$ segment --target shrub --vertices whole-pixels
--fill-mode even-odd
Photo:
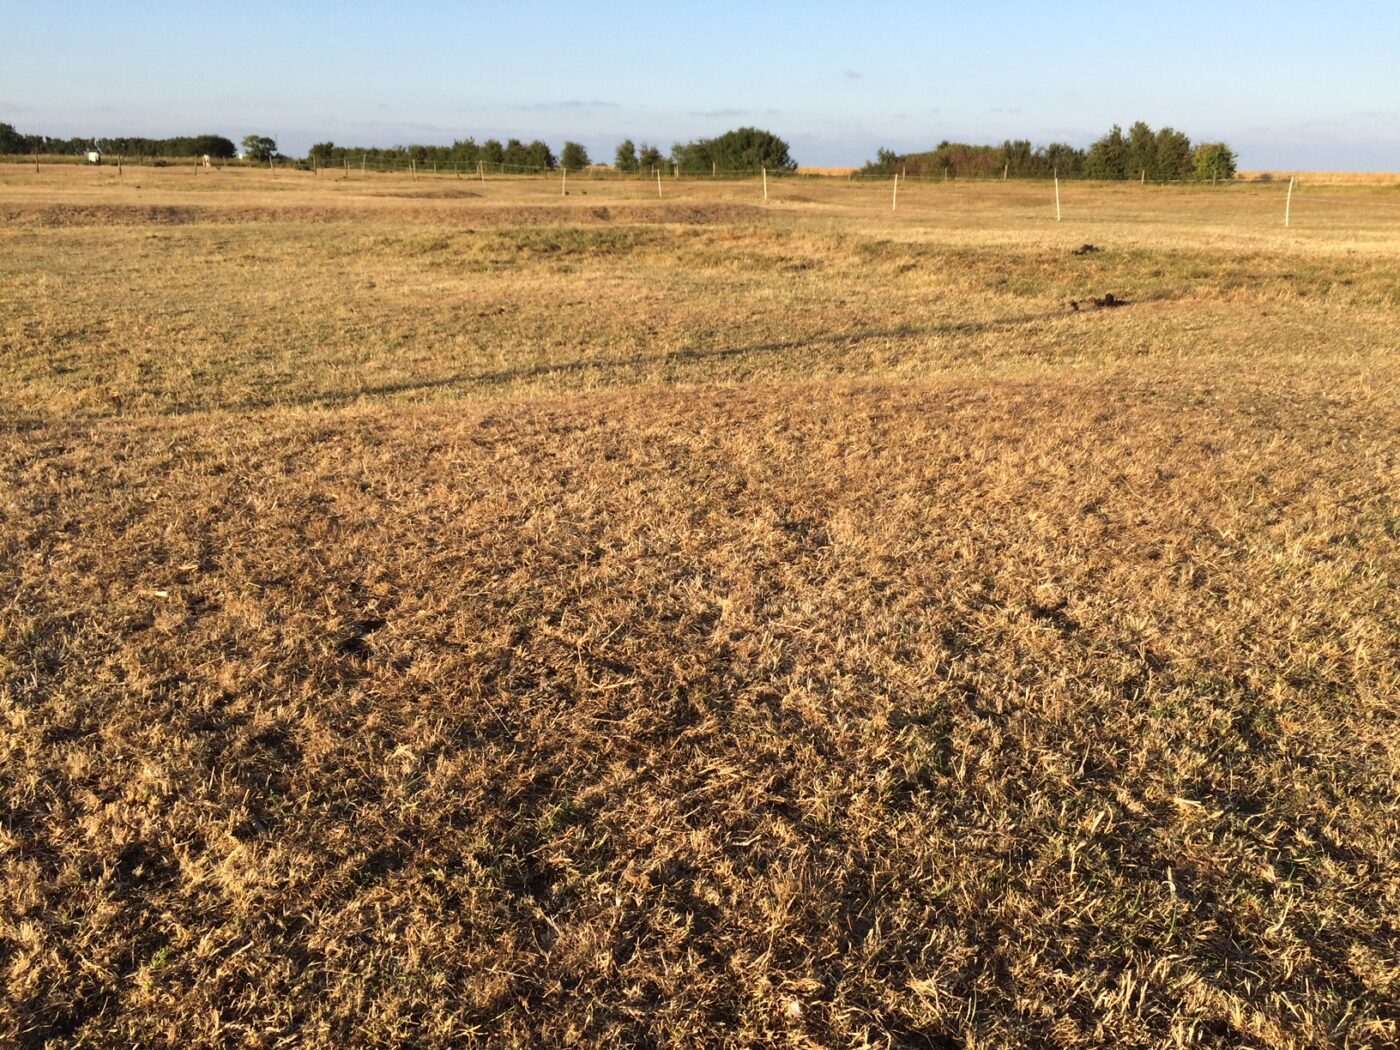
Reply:
[[[1226,143],[1205,143],[1196,148],[1193,155],[1194,175],[1196,179],[1213,181],[1218,179],[1229,180],[1234,178],[1237,170],[1235,153]]]

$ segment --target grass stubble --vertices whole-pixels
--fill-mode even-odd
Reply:
[[[1400,195],[1328,187],[1292,231],[1276,223],[1277,188],[1074,188],[1080,215],[1056,226],[1031,186],[912,186],[893,215],[880,188],[784,181],[765,210],[746,184],[638,186],[582,179],[567,201],[548,183],[15,170],[0,172],[0,478],[0,1041],[20,1045],[596,1045],[1385,1047],[1400,1041],[1400,653],[1397,346]],[[1076,315],[1065,303],[1111,291],[1130,306]]]

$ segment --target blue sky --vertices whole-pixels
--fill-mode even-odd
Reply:
[[[842,2],[679,4],[522,0],[513,3],[305,2],[0,2],[0,119],[26,131],[60,135],[222,133],[236,140],[251,132],[274,135],[289,154],[328,138],[345,145],[444,142],[467,136],[581,141],[600,160],[625,136],[663,146],[751,123],[785,136],[803,164],[860,164],[883,145],[900,150],[930,147],[942,139],[997,142],[1009,136],[1086,145],[1114,123],[1172,124],[1198,140],[1224,139],[1237,147],[1243,168],[1400,170],[1400,0],[1174,2],[942,3],[864,5]]]

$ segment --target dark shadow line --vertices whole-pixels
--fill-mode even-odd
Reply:
[[[638,355],[622,358],[582,359],[493,372],[456,374],[429,380],[400,382],[360,388],[353,391],[308,396],[294,401],[266,399],[246,400],[223,410],[239,412],[279,407],[333,407],[362,399],[462,386],[497,386],[555,375],[576,374],[591,370],[601,371],[711,360],[718,361],[753,355],[766,355],[821,345],[854,347],[870,341],[940,336],[973,335],[1016,328],[1032,323],[1072,316],[1067,310],[1057,310],[981,322],[957,322],[920,328],[908,326],[857,333],[846,333],[711,350],[689,348],[662,355]],[[207,411],[211,409],[192,408],[178,413]]]

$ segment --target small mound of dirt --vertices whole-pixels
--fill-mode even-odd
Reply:
[[[1110,291],[1101,297],[1096,297],[1083,300],[1070,300],[1069,305],[1071,310],[1076,312],[1086,309],[1110,309],[1129,305],[1129,301],[1117,297]]]
[[[1087,242],[1079,248],[1072,250],[1071,254],[1077,256],[1083,256],[1097,253],[1103,251],[1102,247]]]

